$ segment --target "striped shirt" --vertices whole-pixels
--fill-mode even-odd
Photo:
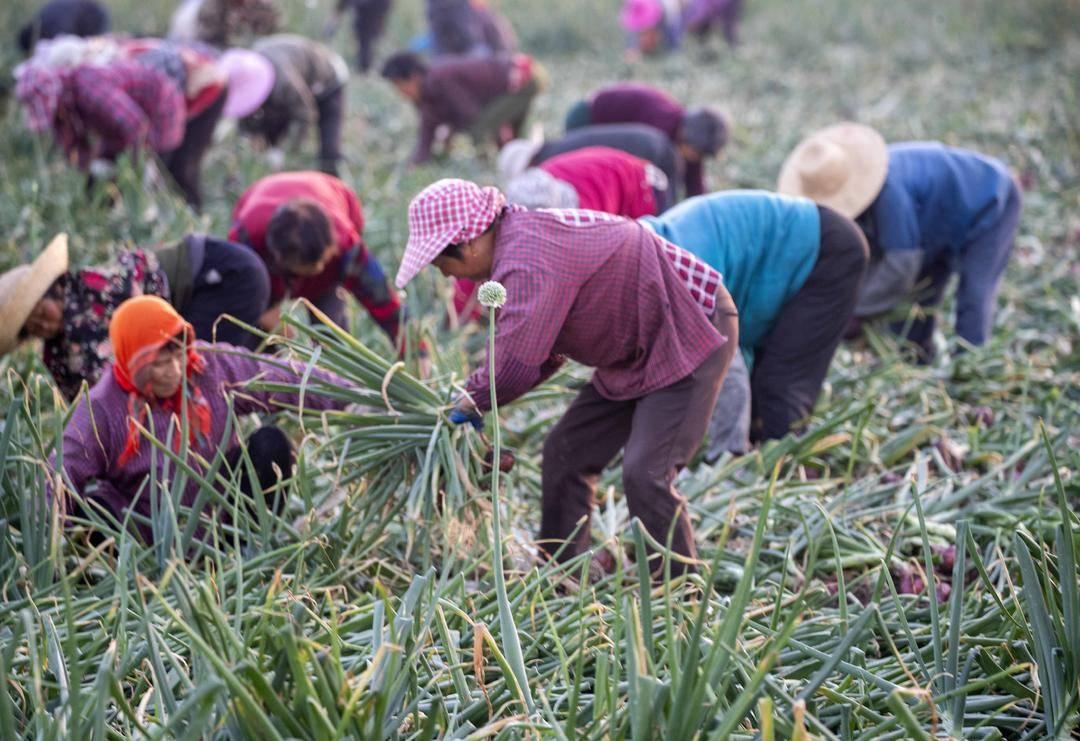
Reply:
[[[613,400],[636,399],[684,378],[726,341],[713,327],[706,315],[713,311],[721,276],[714,270],[634,222],[598,212],[544,209],[506,212],[496,229],[492,278],[507,288],[508,299],[497,315],[495,373],[499,403],[511,402],[547,378],[557,369],[563,356],[597,369],[592,381],[600,395]],[[466,388],[481,412],[490,408],[487,363],[471,375]]]

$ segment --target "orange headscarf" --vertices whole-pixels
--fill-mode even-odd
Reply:
[[[119,461],[121,467],[137,453],[141,440],[138,427],[146,413],[147,401],[154,401],[147,382],[142,389],[137,386],[141,371],[154,361],[159,350],[175,338],[182,335],[187,348],[186,378],[172,398],[161,400],[163,406],[177,414],[186,400],[190,438],[193,442],[197,434],[204,436],[210,435],[210,408],[200,390],[188,382],[205,368],[205,361],[197,352],[194,345],[194,329],[175,310],[169,303],[156,296],[140,296],[124,301],[114,312],[109,325],[109,333],[114,355],[113,376],[121,388],[129,393],[128,416],[128,437]]]

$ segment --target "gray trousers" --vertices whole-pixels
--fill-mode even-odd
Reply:
[[[717,399],[707,432],[705,454],[706,460],[711,463],[721,457],[725,451],[737,455],[742,455],[750,450],[751,400],[752,400],[750,378],[748,370],[741,352],[736,352],[729,367]]]

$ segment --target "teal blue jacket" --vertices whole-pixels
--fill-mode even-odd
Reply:
[[[642,217],[639,221],[667,240],[699,257],[720,272],[739,312],[739,344],[748,368],[752,370],[755,351],[764,343],[783,307],[802,287],[816,262],[820,247],[820,225],[818,208],[811,200],[779,195],[764,191],[722,191],[689,199],[659,216]]]

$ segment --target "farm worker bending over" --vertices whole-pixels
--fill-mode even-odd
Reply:
[[[673,479],[694,453],[705,432],[720,385],[737,346],[738,325],[734,306],[716,271],[632,221],[595,212],[575,210],[529,210],[508,203],[499,190],[449,178],[432,184],[415,197],[409,206],[409,239],[395,283],[402,288],[429,263],[449,277],[500,281],[509,297],[497,316],[494,370],[499,403],[511,402],[551,376],[567,356],[597,371],[550,433],[543,451],[541,547],[565,560],[587,550],[592,536],[588,525],[596,477],[623,450],[623,484],[630,511],[658,541],[665,542],[674,523],[672,547],[676,553],[693,558],[696,551],[685,500],[674,490]],[[480,415],[489,409],[488,367],[475,370],[451,420],[482,424]],[[676,573],[685,566],[673,562]]]
[[[663,173],[650,163],[618,150],[602,147],[589,147],[553,157],[536,167],[530,167],[507,182],[505,195],[510,202],[531,208],[549,207],[588,209],[633,218],[645,215],[653,215],[666,208],[668,200],[667,181]],[[475,319],[480,317],[480,308],[475,299],[475,282],[459,278],[455,283],[454,308],[459,317]]]
[[[348,78],[348,66],[341,56],[324,45],[298,35],[280,34],[261,39],[254,44],[253,51],[270,63],[268,68],[257,68],[241,57],[235,56],[239,50],[229,50],[223,57],[223,63],[228,66],[235,64],[250,67],[254,84],[268,91],[264,101],[239,121],[239,128],[274,149],[276,159],[281,157],[276,148],[288,137],[291,150],[297,151],[312,127],[317,127],[319,138],[319,170],[336,175],[341,156],[341,137],[345,106],[345,89]]]
[[[488,53],[494,55],[512,54],[518,52],[519,44],[517,36],[512,25],[506,16],[492,7],[489,0],[470,0],[470,5],[479,28],[480,45],[478,49],[474,48],[473,53]]]
[[[236,99],[245,96],[244,90],[230,91],[230,77],[227,69],[220,64],[213,53],[200,45],[175,43],[154,38],[120,39],[120,54],[124,57],[158,69],[175,82],[183,94],[185,103],[185,127],[180,145],[162,156],[163,162],[189,204],[198,209],[202,207],[201,184],[201,168],[203,160],[210,146],[215,128],[226,109],[231,97],[234,107]]]
[[[739,312],[739,354],[727,376],[710,426],[708,455],[713,459],[725,451],[746,453],[750,442],[782,437],[813,409],[833,355],[853,310],[868,258],[866,241],[852,220],[807,199],[782,196],[760,191],[728,191],[690,199],[660,216],[640,220],[659,235],[685,249],[720,272]]]
[[[991,332],[998,288],[1012,250],[1021,212],[1021,194],[1007,167],[994,158],[928,141],[887,145],[878,132],[859,124],[843,123],[813,134],[798,145],[784,164],[778,184],[782,192],[804,195],[855,219],[869,240],[872,260],[854,312],[861,318],[885,313],[909,298],[922,308],[939,306],[952,273],[960,274],[956,302],[956,333],[971,345],[983,345]],[[923,362],[933,357],[934,313],[914,320],[906,337],[917,346]]]
[[[270,281],[262,261],[248,247],[200,235],[190,235],[177,243],[146,250],[140,249],[121,252],[114,264],[68,271],[67,235],[59,235],[31,265],[20,266],[0,276],[0,303],[3,307],[3,338],[0,342],[0,355],[13,350],[22,339],[42,338],[44,362],[65,398],[72,401],[85,380],[91,387],[98,381],[112,355],[107,326],[116,308],[129,298],[149,294],[165,298],[194,328],[196,338],[256,348],[259,339],[221,316],[228,315],[254,326],[267,307]]]
[[[667,200],[669,206],[677,201],[678,155],[673,145],[664,134],[654,127],[643,124],[630,123],[587,126],[571,130],[559,139],[544,141],[542,131],[535,131],[535,135],[527,139],[516,139],[503,146],[499,153],[497,168],[500,181],[506,183],[530,167],[537,166],[555,157],[585,148],[600,147],[618,150],[650,163],[663,173],[667,182]]]
[[[382,69],[383,76],[392,82],[401,94],[417,107],[421,118],[418,145],[410,161],[415,165],[430,160],[438,128],[448,126],[451,135],[459,131],[467,131],[476,143],[492,138],[499,147],[519,135],[534,97],[543,88],[546,75],[538,63],[523,54],[487,58],[459,57],[439,59],[431,65],[420,56],[410,52],[401,52],[388,59]]]
[[[171,40],[198,41],[219,48],[227,47],[236,36],[261,36],[274,33],[280,25],[281,11],[276,0],[183,0],[172,16],[168,35]]]
[[[665,174],[650,163],[619,150],[606,147],[588,147],[556,156],[528,169],[505,184],[508,200],[529,207],[555,207],[588,209],[633,218],[661,213],[670,205],[668,183]]]
[[[726,41],[731,47],[737,43],[738,24],[742,9],[743,0],[690,0],[682,15],[682,24],[684,33],[693,34],[704,42],[714,29],[720,28]]]
[[[244,350],[195,342],[193,328],[166,302],[156,297],[142,296],[125,301],[115,312],[108,327],[115,358],[112,367],[78,403],[62,435],[63,473],[72,490],[122,522],[130,509],[144,539],[152,539],[150,524],[151,499],[159,494],[156,486],[145,486],[152,470],[168,476],[176,475],[176,465],[147,438],[148,433],[186,454],[186,463],[203,476],[218,455],[223,455],[228,470],[241,470],[241,488],[245,495],[260,496],[293,470],[290,440],[276,427],[261,427],[243,443],[257,474],[257,482],[248,480],[238,437],[229,423],[230,408],[238,414],[263,413],[302,403],[297,394],[257,390],[247,385],[253,380],[296,385],[303,378],[306,367],[267,359]],[[302,405],[310,409],[344,408],[345,404],[319,392],[340,384],[342,380],[315,370],[316,380],[309,383]],[[182,504],[192,506],[200,487],[190,479],[182,496]],[[182,420],[188,425],[188,449],[184,451],[181,438]],[[77,502],[64,509],[78,512]]]
[[[38,43],[34,57],[15,68],[16,96],[23,105],[27,128],[33,132],[51,131],[70,162],[96,176],[106,176],[112,172],[114,161],[125,152],[136,153],[148,149],[166,158],[183,142],[187,113],[183,92],[173,79],[154,67],[131,60],[119,58],[119,47],[111,41],[95,39],[89,42],[71,37]],[[47,43],[52,51],[42,51]]]
[[[624,0],[619,16],[619,25],[623,29],[625,37],[624,60],[635,61],[643,55],[651,55],[675,51],[681,43],[681,33],[680,0]]]
[[[489,56],[515,53],[517,49],[517,40],[511,24],[505,17],[493,9],[483,0],[426,0],[426,14],[430,30],[431,53],[436,56]]]
[[[719,154],[728,141],[728,125],[722,114],[710,107],[700,107],[687,110],[665,92],[641,83],[625,82],[598,89],[587,99],[576,103],[567,114],[566,125],[567,131],[587,125],[622,123],[640,123],[652,126],[664,133],[676,148],[680,156],[687,197],[705,193],[704,160]]]
[[[345,12],[351,10],[353,17],[352,22],[354,34],[357,44],[357,60],[359,69],[366,73],[370,68],[374,59],[375,46],[384,33],[386,19],[392,4],[391,0],[337,0],[333,14],[323,29],[323,36],[328,39],[334,36]]]
[[[358,300],[394,342],[398,342],[402,316],[401,300],[390,284],[378,260],[369,253],[362,240],[363,216],[359,198],[343,181],[324,173],[308,171],[279,173],[258,180],[243,193],[234,208],[229,238],[250,246],[265,262],[271,277],[270,308],[260,323],[265,329],[272,330],[278,323],[281,302],[287,297],[306,298],[338,324],[345,325],[345,304],[337,289],[344,288]]]

